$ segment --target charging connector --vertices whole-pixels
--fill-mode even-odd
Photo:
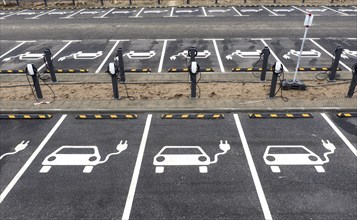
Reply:
[[[21,143],[16,146],[13,152],[6,153],[0,156],[0,160],[6,156],[10,155],[15,154],[18,152],[23,150],[28,146],[29,142],[30,141],[24,142],[26,141],[22,141]]]

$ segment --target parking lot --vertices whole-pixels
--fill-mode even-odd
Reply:
[[[355,219],[357,215],[355,203],[356,189],[356,130],[357,122],[355,117],[339,118],[335,112],[326,113],[318,112],[264,114],[259,112],[253,115],[245,113],[219,115],[215,114],[192,115],[186,114],[169,114],[164,117],[157,113],[150,114],[126,115],[120,120],[113,116],[96,115],[93,119],[75,119],[76,115],[55,114],[49,119],[17,119],[1,120],[1,180],[0,211],[3,218],[42,218],[143,219],[168,219],[173,218],[198,219],[285,219],[290,218],[337,219]],[[174,118],[192,118],[217,118],[213,119],[169,119]],[[21,143],[26,146],[20,149],[16,146]],[[99,119],[107,116],[113,119]],[[80,115],[76,118],[89,117]]]
[[[47,70],[43,60],[43,54],[46,47],[51,50],[54,65],[56,69],[88,69],[89,73],[101,73],[105,72],[109,62],[113,62],[119,48],[123,48],[124,65],[126,69],[144,69],[148,68],[155,73],[168,73],[171,68],[187,68],[188,52],[189,47],[195,47],[198,52],[196,59],[201,69],[212,68],[216,73],[232,72],[233,68],[248,68],[254,66],[261,67],[260,55],[265,46],[269,47],[271,53],[269,58],[268,67],[272,66],[276,60],[282,61],[286,72],[294,72],[296,65],[301,44],[301,39],[283,38],[254,38],[248,39],[244,38],[218,39],[186,39],[139,39],[79,40],[40,40],[22,41],[0,40],[1,56],[0,70],[13,70],[24,69],[27,63],[33,63],[41,71]],[[357,60],[357,38],[308,38],[303,49],[300,67],[330,67],[337,46],[342,46],[344,50],[340,62],[340,68],[344,71],[351,71],[351,67]]]

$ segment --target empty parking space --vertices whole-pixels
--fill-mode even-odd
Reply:
[[[266,8],[267,8],[273,12],[279,15],[280,16],[284,15],[289,16],[299,16],[304,15],[306,14],[301,11],[296,9],[291,6],[282,7],[272,6],[266,6]]]
[[[236,8],[242,15],[257,16],[266,16],[273,15],[272,13],[260,6],[255,6],[257,7],[236,7]]]
[[[312,118],[296,119],[276,119],[272,118],[266,119],[249,118],[247,114],[240,114],[240,118],[254,162],[258,172],[273,219],[282,219],[309,218],[324,219],[328,218],[353,219],[357,214],[357,209],[354,203],[356,192],[356,184],[355,171],[357,167],[355,156],[348,147],[322,117],[318,112]]]
[[[234,122],[232,115],[227,115],[225,119],[206,120],[202,119],[161,119],[159,114],[154,114],[151,124],[133,203],[131,208],[123,218],[129,217],[133,219],[171,219],[175,218],[190,219],[244,219],[248,218],[263,219],[263,212],[253,182]]]
[[[352,16],[356,16],[357,14],[357,8],[351,7],[340,7],[334,6],[336,7],[330,6],[328,7],[333,10],[334,10],[340,14],[344,15],[344,14]]]
[[[6,218],[14,218],[18,219],[23,217],[36,219],[41,218],[51,219],[58,218],[116,219],[121,217],[124,208],[129,187],[146,119],[145,115],[136,119],[100,119],[96,120],[74,119],[74,115],[68,115],[45,145],[2,202],[0,207],[1,217]],[[28,124],[22,129],[35,129]],[[42,141],[43,136],[37,136],[38,142]],[[8,175],[1,172],[2,177]],[[11,162],[6,165],[11,167]],[[12,145],[17,143],[17,140]]]

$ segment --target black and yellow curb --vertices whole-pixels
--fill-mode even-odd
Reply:
[[[357,112],[351,112],[349,113],[339,113],[335,114],[340,118],[349,117],[357,117]]]
[[[169,8],[169,6],[149,6],[145,8],[149,9],[162,8]]]
[[[161,119],[224,119],[224,114],[163,114],[161,117]]]
[[[20,69],[16,70],[0,70],[0,73],[24,73],[27,71]]]
[[[176,8],[197,8],[200,6],[194,5],[185,5],[181,6],[177,6]]]
[[[326,67],[314,68],[309,68],[301,67],[297,69],[299,70],[297,71],[328,71],[331,69]],[[342,70],[341,68],[337,68],[337,71],[341,71]]]
[[[151,72],[151,69],[149,68],[138,69],[136,68],[132,68],[130,69],[125,69],[125,72],[148,72],[146,73]]]
[[[171,68],[167,71],[170,72],[189,72],[189,68]],[[212,68],[203,68],[205,69],[200,69],[200,72],[214,72],[214,69]]]
[[[313,116],[311,114],[307,113],[258,113],[251,113],[250,115],[249,113],[249,118],[313,118]]]
[[[135,9],[139,7],[136,6],[120,6],[115,8],[119,9]]]
[[[0,119],[51,119],[52,117],[52,115],[48,114],[0,114]]]
[[[78,114],[80,115],[76,115],[75,119],[136,119],[139,117],[135,114]]]
[[[237,67],[238,68],[232,68],[232,72],[249,72],[262,71],[262,68],[254,67],[245,68],[241,68]],[[299,69],[298,67],[298,71],[328,71],[331,69],[326,67],[313,68],[315,67],[308,68],[304,67],[300,67]],[[269,71],[273,71],[272,67],[266,70]],[[337,71],[341,71],[342,70],[341,68],[337,68]]]
[[[55,73],[87,73],[90,71],[87,69],[55,69]],[[50,73],[50,71],[48,70],[44,71],[47,73]]]

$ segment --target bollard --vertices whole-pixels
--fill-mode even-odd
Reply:
[[[44,0],[44,3],[47,8],[48,4],[47,6],[47,0]]]
[[[274,65],[273,68],[273,73],[272,77],[270,93],[269,94],[269,98],[273,98],[275,97],[275,93],[277,81],[278,77],[282,71],[283,67],[281,63],[277,61]]]
[[[161,3],[161,1],[159,0],[158,1],[159,6]]]
[[[72,0],[73,5],[75,5],[75,0]]]
[[[353,67],[352,73],[352,77],[348,92],[347,96],[348,98],[352,98],[352,97],[355,92],[355,90],[357,82],[357,63],[355,63]]]
[[[335,57],[332,65],[331,68],[328,81],[335,81],[335,78],[336,74],[340,59],[341,55],[343,51],[343,48],[341,46],[337,46],[335,50]]]
[[[43,99],[43,97],[39,82],[37,74],[37,70],[35,66],[32,64],[27,64],[26,70],[26,74],[31,76],[33,80],[34,85],[37,98],[38,99]]]
[[[115,59],[116,66],[119,70],[120,81],[123,82],[125,82],[126,81],[125,72],[124,64],[123,59],[123,55],[122,48],[118,48],[117,53],[117,55]]]
[[[19,0],[16,0],[17,6],[20,6],[20,4]]]
[[[270,56],[270,51],[268,47],[264,47],[263,52],[262,50],[263,58],[263,63],[260,79],[260,81],[265,81],[266,79],[266,74],[268,62],[269,54]]]
[[[101,6],[105,5],[104,4],[103,0],[99,0],[101,1]]]
[[[190,0],[187,0],[187,4],[190,4]]]
[[[50,73],[51,78],[52,82],[57,82],[57,79],[55,74],[55,70],[52,60],[52,55],[50,49],[46,48],[48,49],[45,49],[44,54],[45,63]]]
[[[132,5],[132,0],[129,0],[129,5]]]
[[[196,98],[196,92],[197,80],[197,76],[196,78],[198,71],[199,73],[199,68],[196,61],[195,62],[195,58],[197,55],[197,50],[193,47],[191,47],[188,52],[188,54],[190,58],[190,64],[189,71],[191,82],[191,98]]]
[[[108,70],[110,74],[112,80],[113,96],[114,99],[119,99],[119,95],[118,84],[117,79],[118,81],[117,75],[118,77],[118,70],[116,66],[115,67],[115,63],[111,62],[113,63],[109,63]]]

